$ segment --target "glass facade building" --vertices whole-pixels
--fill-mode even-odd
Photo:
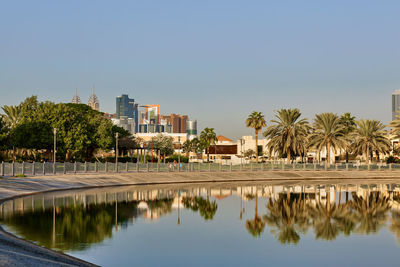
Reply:
[[[135,126],[135,132],[139,131],[138,110],[138,105],[134,100],[129,98],[128,95],[122,95],[116,98],[116,115],[118,120],[122,116],[126,116],[127,118],[131,118],[134,120]]]

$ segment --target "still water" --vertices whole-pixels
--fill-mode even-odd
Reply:
[[[4,202],[1,206],[1,224],[6,230],[35,243],[104,266],[206,266],[249,266],[253,265],[294,266],[373,266],[377,265],[398,266],[400,249],[400,185],[391,182],[380,184],[309,184],[300,182],[295,184],[260,183],[166,186],[133,186],[58,192],[30,196]]]

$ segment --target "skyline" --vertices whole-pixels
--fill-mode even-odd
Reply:
[[[378,119],[387,124],[391,119],[391,93],[400,87],[400,52],[398,46],[400,39],[398,26],[400,21],[396,13],[400,6],[396,1],[375,2],[343,1],[321,4],[318,0],[300,4],[292,1],[266,3],[255,1],[250,4],[243,1],[204,1],[200,3],[173,1],[136,2],[118,1],[119,5],[99,0],[95,5],[78,1],[55,3],[48,1],[23,2],[3,4],[0,19],[0,32],[2,36],[0,70],[0,105],[18,104],[28,96],[37,95],[41,101],[70,102],[76,87],[83,103],[87,103],[94,84],[99,98],[101,111],[115,113],[115,96],[127,94],[141,104],[160,103],[162,113],[181,113],[198,120],[198,130],[212,126],[217,133],[232,138],[254,133],[244,125],[245,118],[254,110],[264,112],[268,124],[279,108],[299,108],[305,117],[312,121],[316,113],[327,112],[342,113],[350,112],[358,118]]]

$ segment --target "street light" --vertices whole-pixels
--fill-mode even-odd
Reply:
[[[115,157],[115,163],[118,164],[118,140],[119,134],[118,131],[115,135],[116,139],[116,147],[115,151],[116,151],[115,155],[116,159]]]
[[[53,128],[54,140],[54,155],[53,160],[55,164],[56,161],[56,140],[57,128]]]
[[[242,139],[238,139],[240,140],[241,148],[241,164],[243,164],[243,145],[245,142],[245,140],[241,138]]]

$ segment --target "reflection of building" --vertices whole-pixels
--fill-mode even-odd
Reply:
[[[395,90],[392,94],[392,120],[395,120],[396,118],[396,116],[400,108],[400,90]]]
[[[138,115],[138,104],[133,101],[135,100],[128,97],[129,96],[124,94],[116,98],[116,117],[118,120],[122,116],[133,119],[133,120],[135,124],[133,133],[137,132],[139,130]],[[116,124],[119,121],[115,121]]]
[[[168,115],[162,115],[160,119],[166,121],[166,123],[172,125],[172,133],[186,133],[186,123],[188,119],[188,116],[186,115],[172,114]]]
[[[97,96],[95,95],[94,88],[92,89],[92,93],[89,99],[88,104],[91,108],[98,111],[100,110],[99,105],[99,101]]]

